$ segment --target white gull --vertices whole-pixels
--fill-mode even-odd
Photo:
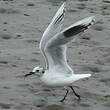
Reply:
[[[75,95],[80,99],[80,95],[77,94],[74,90],[72,86],[72,83],[80,79],[86,78],[91,76],[91,74],[74,74],[74,72],[68,64],[67,62],[66,53],[67,48],[66,44],[70,42],[72,40],[76,38],[77,38],[80,33],[85,31],[86,30],[92,25],[93,25],[95,21],[95,17],[94,16],[88,17],[82,20],[77,22],[69,27],[62,31],[61,32],[62,22],[64,18],[65,12],[65,4],[64,2],[57,12],[53,18],[47,29],[45,31],[41,39],[40,44],[40,50],[42,54],[44,57],[46,65],[45,70],[43,67],[39,66],[35,67],[32,72],[29,73],[31,74],[26,74],[26,76],[37,73],[43,73],[41,77],[41,81],[46,85],[52,87],[70,87]],[[67,95],[69,91],[68,89],[65,90],[67,91],[64,97],[61,101],[62,102],[64,101],[67,96]]]

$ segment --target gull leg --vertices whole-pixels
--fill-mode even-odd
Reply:
[[[69,86],[72,90],[75,95],[76,96],[77,96],[80,101],[80,95],[77,94],[72,86]]]
[[[66,99],[66,98],[68,94],[69,90],[67,89],[66,88],[66,93],[63,99],[59,101],[62,102]]]

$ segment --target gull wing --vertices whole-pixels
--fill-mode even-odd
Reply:
[[[92,16],[90,17],[89,17],[77,22],[64,30],[55,36],[51,39],[49,41],[47,47],[52,47],[50,48],[55,47],[61,45],[63,45],[67,43],[71,40],[77,37],[75,36],[78,35],[80,33],[84,32],[89,28],[91,28],[89,27],[95,23],[95,18],[96,17]]]
[[[94,24],[95,20],[94,16],[90,17],[89,17],[77,22],[63,31],[56,35],[51,39],[48,42],[46,46],[45,53],[47,57],[49,64],[49,70],[52,71],[53,69],[53,71],[57,70],[55,71],[59,71],[59,73],[63,73],[64,75],[64,73],[68,74],[73,72],[72,71],[67,63],[66,56],[66,43],[67,43],[71,40],[77,37],[75,36],[80,33],[85,31],[86,30],[92,25]],[[51,69],[52,67],[52,70]]]
[[[54,36],[61,31],[62,22],[64,18],[65,12],[65,2],[64,2],[59,9],[53,18],[51,22],[45,31],[41,39],[40,44],[40,48],[41,52],[43,55],[46,61],[46,68],[48,68],[48,63],[45,53],[44,49],[45,51],[45,47],[48,41],[49,40]]]

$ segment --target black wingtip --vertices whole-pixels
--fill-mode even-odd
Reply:
[[[75,35],[81,32],[84,32],[84,30],[88,29],[88,26],[82,25],[77,25],[79,26],[75,26],[69,29],[63,33],[65,37],[70,37]]]

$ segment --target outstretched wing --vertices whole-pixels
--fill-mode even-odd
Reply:
[[[80,33],[86,31],[89,27],[90,29],[90,26],[94,24],[95,20],[95,18],[96,17],[92,16],[90,17],[89,17],[77,22],[69,27],[58,34],[51,39],[49,41],[47,47],[52,47],[50,48],[55,47],[59,45],[63,45],[67,43],[71,40],[77,37],[75,36],[78,35]]]
[[[46,43],[49,41],[47,40],[49,40],[58,33],[60,32],[62,24],[61,24],[64,18],[65,12],[65,3],[63,3],[53,18],[51,22],[45,31],[41,39],[40,44],[40,49],[42,53],[45,58],[45,60],[46,58],[47,60],[44,49],[45,50]],[[46,68],[48,68],[48,61],[46,60],[46,64]]]
[[[86,30],[92,25],[93,25],[95,21],[94,17],[90,17],[86,18],[82,20],[77,22],[63,31],[58,34],[48,41],[47,45],[46,46],[45,52],[49,63],[49,69],[51,69],[51,68],[55,70],[53,71],[58,70],[59,72],[60,73],[72,73],[72,72],[68,64],[67,65],[66,54],[66,43],[67,43],[71,40],[75,38],[76,35],[80,33],[85,31]]]

